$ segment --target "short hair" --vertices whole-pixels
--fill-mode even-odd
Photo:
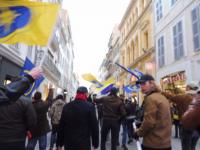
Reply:
[[[62,99],[63,101],[64,97],[64,96],[60,94],[58,95],[57,95],[55,99],[57,100],[58,99]]]
[[[117,95],[117,94],[119,91],[119,89],[115,87],[112,87],[110,90],[110,95]]]
[[[37,93],[36,91],[33,98],[36,100],[40,100],[42,96],[41,92],[37,91]]]
[[[84,93],[82,94],[88,93],[88,91],[86,87],[82,86],[80,86],[79,88],[78,86],[77,93]]]

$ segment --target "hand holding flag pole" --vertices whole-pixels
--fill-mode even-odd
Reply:
[[[37,67],[33,68],[28,74],[31,76],[32,76],[32,78],[36,80],[37,79],[42,76],[42,72],[41,68]]]

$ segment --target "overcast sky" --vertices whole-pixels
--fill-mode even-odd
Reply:
[[[124,14],[130,0],[64,0],[64,8],[68,10],[70,20],[71,24],[72,33],[72,37],[74,44],[75,62],[75,72],[77,72],[80,78],[80,84],[88,86],[88,83],[83,81],[81,75],[85,73],[91,73],[97,77],[98,70],[102,61],[105,56],[108,49],[108,44],[109,38],[112,32],[113,27],[120,22]]]

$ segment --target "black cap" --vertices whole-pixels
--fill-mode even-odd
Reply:
[[[41,92],[37,91],[36,91],[33,97],[35,101],[36,100],[40,100],[42,97],[42,96]]]
[[[78,86],[77,93],[88,93],[88,91],[86,87],[82,86],[80,86],[79,88]]]
[[[136,81],[136,84],[146,83],[144,82],[148,81],[152,81],[153,80],[154,82],[154,79],[151,75],[147,74],[145,74],[141,76],[139,80]]]

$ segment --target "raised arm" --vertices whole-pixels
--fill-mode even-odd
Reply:
[[[36,79],[40,77],[41,75],[41,69],[39,68],[35,68],[33,69],[29,72],[30,73],[22,77],[18,78],[19,79],[9,84],[3,88],[4,92],[9,99],[14,101],[18,100],[20,96],[21,96],[28,90],[30,86],[35,80]]]

